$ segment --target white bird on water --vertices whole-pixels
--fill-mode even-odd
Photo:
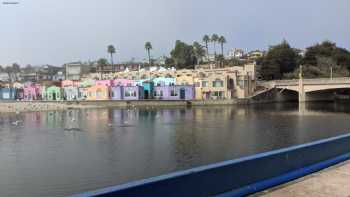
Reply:
[[[15,126],[18,126],[20,122],[21,124],[22,121],[17,120],[11,123],[11,124]]]

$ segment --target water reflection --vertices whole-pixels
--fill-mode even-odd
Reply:
[[[93,109],[24,113],[20,114],[0,114],[0,196],[61,196],[158,175],[192,167],[235,158],[337,135],[350,131],[350,127],[348,123],[350,110],[349,105],[338,103],[313,103],[302,106],[292,103],[284,104],[245,106],[231,106],[179,108],[105,109]],[[12,124],[17,121],[18,125]]]

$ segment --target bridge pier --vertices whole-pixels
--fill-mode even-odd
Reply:
[[[299,80],[299,90],[298,92],[299,96],[299,100],[298,98],[299,103],[303,103],[306,102],[306,95],[304,87],[303,80],[301,77]]]

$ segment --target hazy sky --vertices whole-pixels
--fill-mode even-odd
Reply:
[[[129,60],[133,57],[140,60],[147,56],[144,47],[145,40],[152,42],[154,48],[152,56],[168,55],[176,40],[179,39],[190,43],[201,40],[204,34],[218,33],[225,36],[228,42],[225,48],[242,48],[247,51],[258,48],[263,49],[279,42],[284,38],[293,46],[303,48],[314,43],[328,39],[336,42],[342,47],[350,49],[350,0],[203,0],[18,0],[20,5],[0,5],[0,65],[6,65],[17,62],[22,65],[31,64],[35,65],[46,64],[61,65],[65,62],[94,60],[103,57],[107,57],[106,46],[111,43],[116,46],[118,53],[116,57],[118,62]]]

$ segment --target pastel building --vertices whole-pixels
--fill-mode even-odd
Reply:
[[[164,77],[156,77],[158,78],[154,78],[153,81],[156,87],[157,86],[166,86],[175,85],[176,83],[176,78]]]
[[[109,91],[110,87],[105,85],[99,84],[101,85],[97,84],[91,87],[87,88],[87,96],[86,100],[109,100]]]
[[[78,100],[79,100],[79,94],[78,87],[72,86],[68,86],[70,87],[66,87],[62,88],[64,89],[64,99],[69,101]]]
[[[153,97],[154,82],[150,81],[144,81],[143,83],[142,81],[143,93],[144,99],[152,99]]]
[[[25,85],[19,82],[14,82],[12,85],[13,88],[18,89],[22,89],[24,86]]]
[[[87,100],[88,98],[88,88],[86,87],[82,87],[78,88],[78,96],[79,100]]]
[[[3,100],[15,100],[16,98],[16,89],[14,88],[1,88],[0,91],[0,99]]]
[[[111,87],[110,92],[110,99],[113,100],[122,100],[123,98],[123,87],[121,86],[113,86],[115,87]]]
[[[122,87],[123,96],[123,100],[139,100],[144,99],[144,88],[141,86],[125,86],[127,87]]]
[[[81,82],[79,81],[65,80],[61,82],[61,86],[63,87],[67,87],[71,86],[75,87],[79,87]]]
[[[24,98],[23,99],[27,101],[38,100],[40,99],[40,88],[37,86],[31,83],[26,83],[23,89]]]
[[[188,85],[176,85],[174,86],[155,86],[154,89],[153,96],[155,99],[168,100],[193,100],[195,97],[195,93],[194,86]]]
[[[91,79],[87,79],[82,81],[81,80],[80,87],[85,88],[90,87],[95,85],[95,80]]]
[[[113,81],[111,80],[97,80],[95,83],[95,85],[104,86],[108,86],[109,87],[113,86]]]
[[[135,85],[135,81],[134,80],[124,79],[116,79],[112,81],[114,87],[115,86],[133,86]]]
[[[58,101],[63,100],[63,93],[61,88],[56,86],[51,86],[48,88],[44,88],[43,91],[43,96],[45,100],[52,101]]]

